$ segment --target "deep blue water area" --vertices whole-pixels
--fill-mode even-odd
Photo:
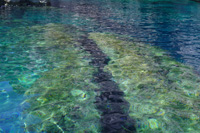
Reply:
[[[13,88],[19,85],[22,89],[22,92],[27,89],[40,77],[41,73],[45,72],[54,67],[46,58],[43,52],[46,50],[40,49],[39,52],[35,52],[34,42],[31,42],[30,38],[39,38],[40,34],[36,37],[32,37],[36,35],[27,34],[26,27],[30,26],[40,26],[52,23],[72,25],[82,30],[90,32],[110,32],[129,36],[135,38],[134,42],[142,42],[151,45],[157,46],[165,50],[173,58],[183,63],[194,67],[197,72],[200,73],[200,3],[188,0],[58,0],[60,1],[54,0],[51,7],[10,7],[0,8],[0,132],[23,132],[23,118],[22,111],[25,106],[21,104],[25,98],[22,94],[15,92]],[[32,44],[32,46],[26,46],[26,44]],[[29,40],[26,43],[25,40]]]

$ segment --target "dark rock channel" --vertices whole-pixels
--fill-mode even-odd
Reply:
[[[101,88],[99,90],[99,96],[96,97],[96,101],[97,109],[101,111],[102,114],[101,119],[102,132],[105,133],[135,133],[136,131],[135,124],[134,120],[131,119],[128,114],[129,107],[129,103],[123,98],[124,93],[123,92],[119,90],[118,86],[112,79],[111,81],[112,75],[108,73],[103,71],[104,66],[106,66],[109,62],[110,61],[109,57],[102,52],[98,47],[96,43],[92,40],[88,39],[88,35],[86,32],[86,35],[82,36],[81,40],[79,40],[84,49],[90,53],[92,58],[91,65],[92,65],[98,69],[98,72],[94,74],[94,82],[98,83]]]

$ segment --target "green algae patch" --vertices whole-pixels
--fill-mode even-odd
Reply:
[[[100,114],[96,109],[94,104],[96,95],[95,90],[99,87],[91,81],[93,77],[93,73],[97,70],[88,64],[91,60],[89,58],[90,55],[78,47],[76,47],[80,44],[76,41],[80,36],[81,33],[75,27],[57,24],[50,24],[42,26],[35,26],[28,29],[39,34],[30,34],[35,40],[28,40],[31,41],[23,44],[28,44],[33,48],[32,52],[34,53],[31,58],[36,58],[37,53],[42,52],[41,56],[37,61],[39,62],[43,60],[45,61],[45,65],[46,70],[39,73],[40,76],[25,90],[25,96],[28,98],[21,105],[26,105],[27,103],[31,106],[25,110],[24,113],[26,116],[24,122],[26,132],[65,132],[70,133],[99,132],[99,127]],[[26,79],[21,77],[21,80]]]
[[[105,67],[105,71],[110,72],[113,76],[113,80],[119,84],[120,88],[125,94],[125,98],[130,104],[130,108],[129,115],[134,119],[135,119],[138,126],[137,129],[138,132],[153,132],[198,132],[200,129],[199,125],[200,120],[199,119],[200,115],[199,111],[200,107],[199,103],[200,99],[200,78],[194,73],[192,68],[176,61],[171,58],[167,56],[166,52],[156,47],[140,43],[135,43],[130,41],[126,41],[120,36],[111,34],[101,33],[90,33],[90,39],[93,39],[106,55],[107,54],[111,60],[107,66]]]
[[[41,73],[45,72],[61,65],[61,63],[65,62],[65,58],[70,58],[73,63],[73,55],[67,55],[71,53],[71,52],[64,51],[67,47],[68,51],[73,50],[83,52],[78,49],[71,46],[79,46],[79,44],[76,40],[79,38],[82,33],[75,27],[70,25],[66,25],[49,23],[45,25],[25,26],[9,29],[5,34],[5,39],[4,37],[0,51],[3,57],[3,62],[1,62],[1,66],[4,71],[8,71],[0,78],[10,81],[14,89],[18,92],[22,93],[34,83],[36,79],[40,77]],[[87,59],[87,56],[83,57]]]
[[[84,131],[97,132],[99,125],[98,126],[100,116],[96,109],[94,104],[95,100],[95,95],[94,90],[98,88],[93,84],[90,81],[92,77],[92,72],[94,72],[94,69],[86,65],[77,67],[77,65],[72,65],[68,69],[67,65],[64,67],[56,68],[44,73],[42,77],[37,80],[34,84],[25,94],[32,96],[31,98],[26,100],[26,102],[30,103],[31,107],[27,111],[29,114],[25,122],[26,122],[27,127],[26,127],[28,131],[35,130],[35,128],[37,132],[47,131],[58,132],[80,132]],[[34,117],[32,116],[38,117],[41,121],[35,124],[29,124],[30,118],[28,117]],[[79,62],[81,60],[75,60]],[[33,96],[38,94],[39,96]]]

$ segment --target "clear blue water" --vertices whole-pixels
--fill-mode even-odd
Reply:
[[[52,23],[73,25],[81,29],[92,32],[110,32],[135,37],[137,42],[143,42],[147,44],[158,46],[163,49],[166,50],[171,57],[181,62],[194,67],[197,72],[200,73],[200,4],[189,0],[80,0],[63,0],[58,2],[54,2],[51,8],[47,7],[9,7],[0,9],[0,81],[0,132],[23,132],[23,118],[22,111],[24,107],[20,105],[25,99],[24,95],[13,91],[14,86],[21,85],[23,91],[29,88],[42,73],[49,70],[52,65],[46,60],[42,53],[45,50],[41,50],[41,53],[34,53],[34,46],[26,46],[24,40],[28,40],[29,44],[31,36],[23,32],[23,27],[32,26],[38,26]],[[21,26],[22,31],[14,31]]]
[[[115,33],[124,34],[134,37],[138,39],[138,41],[147,43],[158,46],[164,49],[169,51],[170,54],[178,60],[187,64],[192,65],[199,71],[199,46],[198,46],[200,37],[199,32],[200,14],[199,7],[199,3],[193,1],[187,0],[122,0],[107,0],[97,1],[99,0],[92,1],[88,0],[82,1],[66,1],[62,0],[59,4],[51,4],[57,7],[61,7],[66,11],[64,12],[72,11],[85,18],[92,19],[93,23],[88,26],[83,27],[89,29],[93,31],[111,31]]]

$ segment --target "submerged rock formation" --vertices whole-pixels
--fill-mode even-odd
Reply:
[[[124,94],[123,91],[119,90],[118,84],[114,81],[112,79],[112,74],[109,73],[104,71],[104,67],[107,66],[110,60],[107,56],[98,46],[93,40],[89,39],[89,35],[86,33],[82,38],[80,41],[85,51],[87,51],[90,53],[92,60],[91,65],[93,65],[98,70],[94,75],[94,82],[98,84],[100,88],[98,90],[99,93],[96,99],[96,104],[97,108],[101,113],[101,132],[104,133],[134,133],[136,132],[135,123],[134,119],[130,118],[130,117],[128,113],[129,107],[129,103],[123,98]]]
[[[200,107],[199,103],[200,101],[200,78],[194,73],[192,68],[176,61],[172,59],[166,55],[165,51],[155,47],[140,43],[135,43],[129,40],[132,38],[127,38],[116,35],[101,33],[91,33],[89,38],[96,42],[102,51],[110,57],[110,61],[104,70],[107,72],[111,72],[114,81],[119,84],[119,88],[125,93],[125,98],[130,104],[130,108],[129,115],[136,120],[137,128],[138,133],[139,132],[196,132],[200,131],[199,123],[200,117],[199,111]]]
[[[36,35],[34,41],[28,42],[32,44],[31,47],[34,47],[37,53],[43,49],[43,56],[48,62],[45,64],[48,70],[42,73],[40,77],[25,91],[25,96],[28,97],[22,105],[29,103],[31,107],[24,111],[26,115],[25,124],[25,128],[27,132],[92,132],[100,132],[99,125],[100,115],[96,108],[94,103],[96,95],[95,90],[97,90],[97,85],[91,82],[96,69],[89,65],[90,59],[88,59],[89,54],[79,48],[79,43],[75,41],[79,37],[79,33],[82,34],[75,27],[71,26],[66,26],[53,24],[49,24],[44,26],[34,26],[27,29],[26,33],[32,32],[31,37],[34,37],[34,32]]]

